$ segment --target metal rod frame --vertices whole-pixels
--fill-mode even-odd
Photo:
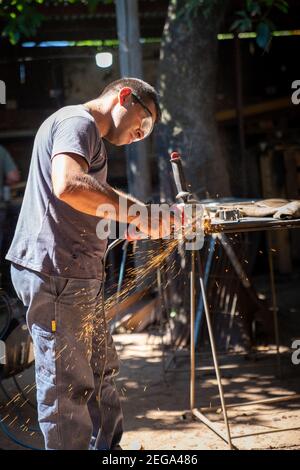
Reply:
[[[285,401],[299,398],[300,395],[284,396],[273,399],[259,400],[238,404],[226,405],[217,354],[210,316],[203,279],[202,266],[200,273],[200,284],[209,336],[215,371],[216,374],[224,421],[226,429],[226,435],[220,431],[215,423],[210,420],[200,411],[195,406],[195,354],[194,331],[194,325],[192,325],[192,321],[195,317],[195,281],[194,254],[191,258],[191,269],[190,282],[191,286],[190,291],[191,295],[191,336],[190,355],[191,359],[190,384],[190,405],[191,413],[224,441],[228,444],[230,450],[238,448],[232,444],[232,440],[247,437],[277,432],[281,432],[300,429],[300,427],[286,428],[256,432],[249,434],[231,435],[227,413],[227,409],[230,408],[254,405],[260,403],[265,403]],[[273,260],[270,244],[270,235],[268,232],[268,255],[273,311],[273,318],[276,347],[276,354],[279,377],[281,377],[281,366],[277,305]],[[296,224],[293,228],[299,227]],[[283,228],[288,228],[286,224]],[[273,225],[272,229],[276,228]]]

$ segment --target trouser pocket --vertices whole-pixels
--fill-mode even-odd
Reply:
[[[48,384],[55,385],[56,383],[56,367],[55,360],[56,362],[55,345],[55,334],[45,331],[35,324],[33,323],[31,333],[32,337],[34,346],[35,362],[35,366],[37,382],[41,378],[43,382],[50,383]]]
[[[51,276],[50,279],[51,290],[53,295],[55,298],[55,302],[58,302],[60,299],[64,294],[68,288],[71,282],[71,279],[66,279],[53,276]]]

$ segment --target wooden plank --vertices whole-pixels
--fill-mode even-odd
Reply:
[[[135,292],[126,298],[125,300],[118,303],[118,302],[112,307],[111,308],[106,310],[106,317],[108,321],[112,320],[117,314],[121,314],[123,313],[135,304],[144,297],[147,292],[147,289]]]
[[[255,104],[246,106],[243,108],[242,115],[245,117],[253,116],[273,111],[285,109],[290,107],[294,105],[292,105],[290,97],[284,97],[286,98],[281,98],[274,100],[265,101],[260,103]],[[216,113],[216,118],[218,122],[221,122],[236,119],[237,117],[237,111],[234,107],[234,109],[223,110]]]
[[[153,299],[146,302],[139,307],[137,311],[127,316],[120,323],[127,329],[133,332],[141,332],[150,324],[155,320],[155,316],[158,305],[158,299]]]

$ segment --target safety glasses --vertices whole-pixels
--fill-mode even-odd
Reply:
[[[150,110],[141,99],[135,93],[131,93],[133,100],[141,105],[148,115],[148,116],[143,118],[141,124],[140,128],[143,133],[143,135],[141,138],[137,138],[132,141],[136,142],[141,140],[144,139],[150,135],[152,131],[154,126],[154,122],[152,114]]]

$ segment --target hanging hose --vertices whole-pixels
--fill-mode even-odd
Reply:
[[[36,448],[34,447],[21,441],[17,438],[11,433],[6,425],[2,422],[2,418],[0,416],[0,427],[4,434],[12,441],[16,444],[24,448],[26,448],[32,450],[42,450],[44,449]]]

